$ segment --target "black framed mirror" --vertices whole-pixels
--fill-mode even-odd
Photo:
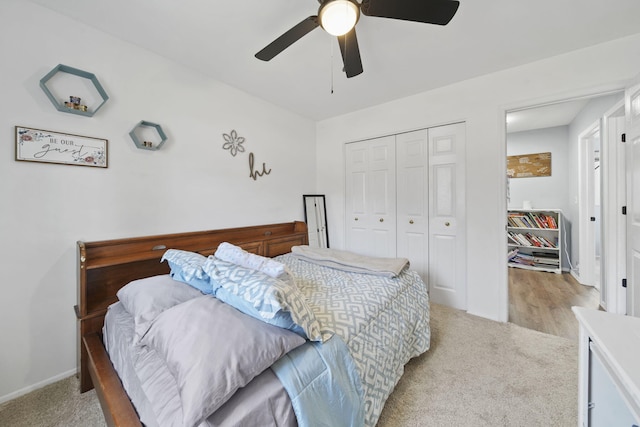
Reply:
[[[309,246],[324,248],[329,248],[329,242],[326,215],[326,210],[325,195],[303,195],[303,202],[305,217],[305,223],[307,224],[309,237]]]

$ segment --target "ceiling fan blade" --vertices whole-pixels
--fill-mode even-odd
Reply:
[[[361,7],[361,12],[368,16],[388,18],[441,25],[447,25],[455,14],[459,6],[459,1],[452,0],[363,0]]]
[[[291,45],[314,29],[319,26],[318,16],[309,16],[276,39],[256,54],[255,57],[264,61],[268,61],[272,59]]]
[[[362,74],[363,70],[360,53],[355,30],[355,26],[350,32],[342,36],[338,36],[338,41],[342,55],[344,66],[344,70],[348,79],[349,78]]]

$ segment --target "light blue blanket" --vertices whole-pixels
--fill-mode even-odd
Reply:
[[[364,426],[364,413],[363,392],[360,377],[346,344],[335,334],[334,336],[323,344],[315,342],[308,342],[287,354],[270,367],[282,383],[289,395],[296,415],[299,427],[336,427],[345,426],[360,427]]]

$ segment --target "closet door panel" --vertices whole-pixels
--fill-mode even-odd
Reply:
[[[395,225],[396,217],[395,205],[396,201],[395,137],[390,136],[375,139],[369,141],[368,185],[367,192],[369,219],[369,225],[372,241],[364,254],[380,257],[394,257],[396,250],[396,229]]]
[[[426,283],[428,279],[428,175],[427,152],[427,129],[413,132],[396,135],[397,185],[397,256],[409,259],[411,268],[417,271]]]
[[[365,142],[359,142],[346,145],[345,149],[346,169],[345,173],[346,177],[346,183],[345,194],[346,200],[345,207],[346,245],[347,249],[356,252],[360,252],[370,246],[371,238],[368,225],[369,219],[367,191],[368,183],[368,150]]]
[[[365,192],[367,186],[366,181],[367,177],[365,172],[353,172],[348,178],[348,187],[347,191],[350,195],[349,199],[350,209],[353,214],[366,215],[367,203]]]
[[[363,247],[363,254],[378,257],[396,257],[395,244],[395,233],[391,234],[388,230],[377,228],[379,229],[374,228],[371,233],[373,242],[370,247],[365,249]]]
[[[455,198],[456,184],[456,175],[455,164],[435,165],[432,170],[433,180],[434,201],[433,206],[433,215],[436,217],[454,221],[456,212]]]
[[[370,220],[373,240],[372,245],[366,253],[373,256],[386,257],[395,257],[396,250],[395,203],[395,176],[387,170],[380,170],[371,172],[371,191],[370,195],[371,205],[371,211]]]
[[[430,294],[434,302],[465,310],[466,306],[466,252],[464,224],[464,148],[465,128],[464,124],[455,124],[429,129],[429,169],[430,173],[429,200],[429,282]]]
[[[347,181],[346,196],[347,249],[359,253],[372,256],[387,257],[395,256],[396,229],[395,224],[396,219],[395,204],[396,199],[395,190],[396,185],[395,174],[395,137],[384,137],[371,140],[347,144],[346,149],[346,177]]]
[[[437,266],[431,270],[430,281],[430,287],[432,292],[436,292],[445,297],[438,302],[450,306],[455,303],[455,299],[457,290],[456,281],[456,272],[457,268],[456,257],[456,244],[454,236],[443,234],[432,234],[430,242],[432,255],[431,256],[432,265]]]

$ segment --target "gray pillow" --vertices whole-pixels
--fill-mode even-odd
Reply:
[[[176,380],[181,396],[185,426],[197,426],[229,399],[239,388],[243,387],[287,352],[305,343],[305,339],[290,331],[267,324],[244,314],[211,296],[205,295],[168,309],[158,316],[146,335],[142,338],[141,343],[154,349],[164,361]]]
[[[117,292],[117,296],[129,313],[134,317],[135,325],[135,332],[133,344],[136,344],[147,331],[157,316],[167,309],[184,302],[203,295],[200,291],[189,285],[175,280],[168,275],[159,275],[130,282]]]

